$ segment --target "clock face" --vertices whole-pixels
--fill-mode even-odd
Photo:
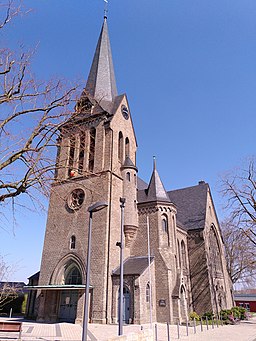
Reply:
[[[129,112],[128,108],[124,105],[122,105],[121,109],[123,117],[127,120],[129,119]]]

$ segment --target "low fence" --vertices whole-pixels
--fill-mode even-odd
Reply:
[[[122,336],[118,336],[108,339],[108,341],[169,341],[183,339],[192,335],[214,329],[215,328],[219,328],[223,326],[223,321],[218,319],[208,320],[209,319],[203,320],[198,321],[194,320],[182,324],[170,325],[169,323],[163,324],[157,324],[156,322],[150,330],[148,325],[143,329],[141,325],[141,332],[133,332]]]
[[[145,329],[147,330],[142,330],[141,332],[135,333],[129,333],[129,334],[108,339],[108,341],[154,341],[154,339],[153,330],[149,329]]]

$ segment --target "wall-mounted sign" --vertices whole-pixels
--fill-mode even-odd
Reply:
[[[160,299],[159,302],[159,306],[164,307],[166,307],[166,300],[162,299]]]

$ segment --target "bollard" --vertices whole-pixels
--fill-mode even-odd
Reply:
[[[212,315],[212,329],[214,329],[214,317]]]
[[[171,341],[170,336],[169,324],[167,321],[167,340],[170,341],[170,339]]]
[[[10,308],[9,318],[13,317],[12,316],[12,308]]]
[[[201,332],[203,332],[203,328],[202,317],[200,318]]]
[[[179,322],[177,322],[177,336],[179,340],[180,338],[180,333],[179,326]]]
[[[222,313],[220,316],[221,324],[223,327]]]
[[[217,328],[219,328],[219,315],[217,315],[217,321],[216,319],[217,324]]]
[[[155,324],[155,341],[158,341],[157,328],[157,324]]]
[[[208,317],[206,315],[206,321],[207,331],[208,329]]]
[[[194,317],[194,334],[196,334],[196,321]]]
[[[141,324],[141,331],[143,331],[143,326]]]
[[[188,322],[188,320],[186,320],[186,329],[187,337],[189,335]]]

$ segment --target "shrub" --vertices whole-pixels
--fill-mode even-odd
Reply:
[[[194,320],[195,318],[196,321],[200,321],[200,316],[195,312],[190,312],[189,316],[190,320]]]
[[[214,316],[214,313],[212,312],[205,312],[202,316],[203,319],[207,319],[206,318],[209,320],[212,320]]]

